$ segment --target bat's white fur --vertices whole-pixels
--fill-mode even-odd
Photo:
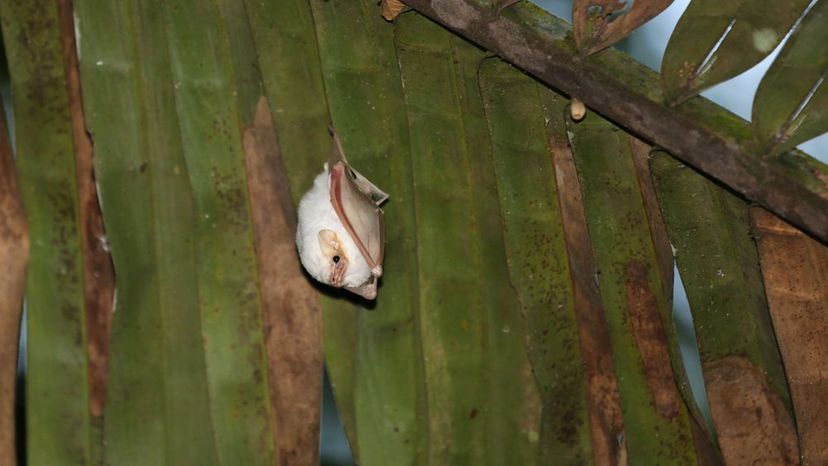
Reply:
[[[326,256],[323,252],[318,239],[319,232],[325,229],[335,232],[341,244],[341,248],[349,263],[343,279],[342,285],[348,287],[357,287],[366,283],[372,274],[366,261],[337,216],[330,199],[330,182],[327,167],[315,178],[313,186],[305,195],[300,202],[298,209],[298,221],[296,242],[302,264],[311,276],[322,283],[330,284],[329,280],[334,264],[332,257]]]

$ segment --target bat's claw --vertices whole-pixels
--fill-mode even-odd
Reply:
[[[373,276],[378,278],[382,276],[383,270],[381,265],[376,265],[371,271],[371,272]]]

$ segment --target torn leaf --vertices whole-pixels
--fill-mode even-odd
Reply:
[[[626,37],[633,31],[657,15],[671,4],[673,0],[576,0],[573,5],[573,27],[575,39],[579,50],[586,54],[591,54],[599,51]]]

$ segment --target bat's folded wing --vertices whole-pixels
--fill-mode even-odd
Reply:
[[[371,269],[373,277],[378,277],[382,276],[382,264],[384,249],[384,225],[383,212],[378,206],[377,198],[383,200],[388,196],[378,189],[365,178],[357,175],[348,165],[346,161],[342,160],[332,164],[329,161],[330,179],[330,194],[331,202],[337,215],[359,249]],[[375,191],[373,195],[362,189],[366,182]]]
[[[381,205],[383,203],[388,199],[389,195],[381,190],[358,172],[347,166],[350,171],[350,176],[358,188],[377,206]]]
[[[339,163],[343,163],[345,167],[345,171],[348,176],[361,192],[365,194],[375,205],[379,206],[389,198],[388,194],[384,192],[362,175],[351,167],[346,158],[340,141],[338,135],[332,132],[334,143],[329,154],[327,164],[330,170]]]

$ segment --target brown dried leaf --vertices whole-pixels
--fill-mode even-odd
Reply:
[[[655,190],[648,162],[651,147],[638,139],[631,137],[630,142],[634,163],[638,177],[641,194],[650,223],[651,237],[652,235],[660,275],[662,279],[664,296],[671,302],[673,293],[674,267],[674,257],[662,215],[658,204]]]
[[[84,269],[84,288],[86,311],[87,344],[89,371],[90,411],[93,416],[102,417],[105,406],[108,364],[115,281],[113,264],[105,243],[104,225],[93,172],[93,147],[91,139],[86,130],[83,107],[71,3],[64,0],[59,0],[58,4],[63,52],[77,171]]]
[[[244,136],[245,158],[252,215],[254,226],[259,273],[259,284],[263,303],[274,431],[280,465],[314,466],[319,464],[319,427],[322,390],[321,312],[318,295],[302,272],[295,249],[295,214],[283,168],[278,141],[266,98],[262,97],[257,105],[254,126],[246,130]]]
[[[400,14],[408,8],[406,5],[399,0],[382,0],[381,5],[382,13],[381,11],[382,17],[388,21],[392,21]]]
[[[18,341],[29,246],[29,238],[24,209],[20,197],[15,174],[14,165],[4,113],[0,111],[0,262],[2,269],[0,276],[0,464],[16,464],[15,437],[15,419],[14,412],[18,351]]]
[[[751,218],[756,236],[765,288],[776,335],[784,362],[792,397],[804,464],[828,464],[828,399],[825,395],[828,391],[828,248],[765,210],[757,207],[751,209]]]
[[[673,251],[658,201],[649,164],[651,147],[643,141],[630,137],[630,146],[640,189],[650,226],[650,231],[660,274],[662,278],[661,282],[668,309],[673,309],[673,278],[674,262]],[[676,369],[679,388],[692,417],[691,425],[695,444],[700,466],[715,466],[723,463],[706,427],[701,412],[692,400],[685,369],[680,364]],[[676,364],[675,355],[672,363]]]
[[[725,461],[728,466],[776,465],[799,465],[799,454],[794,426],[782,400],[768,384],[766,378],[760,370],[743,357],[730,356],[705,364],[704,371],[708,397],[712,415],[716,422],[717,431]]]
[[[575,0],[573,6],[573,30],[578,49],[585,54],[591,54],[601,50],[624,38],[637,28],[657,15],[671,4],[673,0]]]
[[[623,466],[627,464],[626,443],[619,444],[618,439],[623,436],[623,425],[620,401],[604,307],[595,277],[595,269],[579,181],[572,153],[566,140],[553,140],[551,143],[562,218],[573,284],[576,314],[581,352],[587,377],[590,421],[594,464]]]
[[[638,178],[640,190],[647,214],[664,296],[668,303],[668,309],[672,309],[672,303],[674,272],[674,256],[662,214],[659,205],[649,165],[651,146],[638,139],[631,137],[630,144],[634,164]],[[712,466],[722,464],[721,459],[706,427],[702,414],[693,401],[686,378],[686,371],[674,354],[673,359],[674,368],[678,381],[678,385],[692,418],[691,423],[692,433],[700,466]],[[674,335],[674,331],[667,333]]]
[[[649,391],[653,398],[653,405],[663,418],[670,419],[680,415],[681,399],[674,378],[664,326],[658,311],[659,307],[656,293],[648,285],[649,270],[646,264],[633,261],[627,265],[625,289],[630,323],[635,341],[641,355]]]

